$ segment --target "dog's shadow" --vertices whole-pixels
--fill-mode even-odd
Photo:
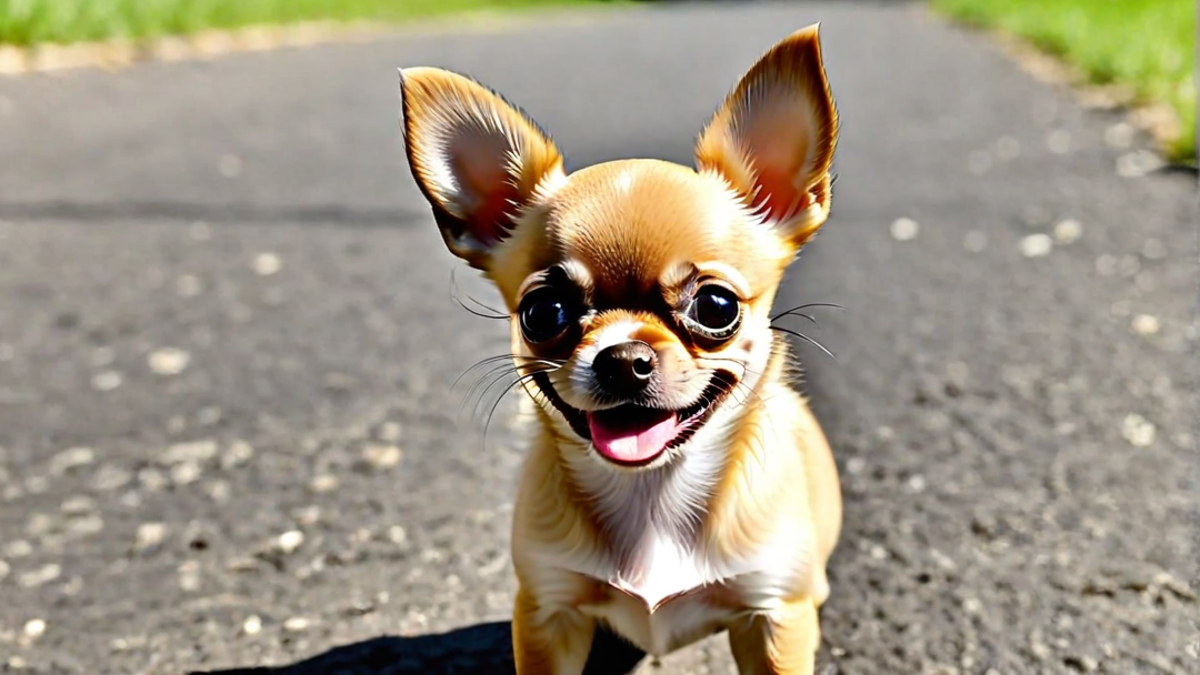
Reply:
[[[288,665],[273,667],[255,667],[214,671],[195,671],[194,675],[515,675],[511,642],[511,622],[504,621],[474,625],[444,633],[409,637],[385,636],[335,648],[314,657]],[[645,657],[642,652],[609,632],[598,629],[585,675],[629,675]]]

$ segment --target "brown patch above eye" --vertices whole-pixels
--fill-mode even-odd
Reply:
[[[673,266],[660,276],[659,284],[662,288],[670,290],[679,290],[685,288],[696,279],[698,272],[696,265],[690,262],[685,262]]]
[[[696,267],[690,263],[685,263],[664,275],[660,283],[662,297],[666,307],[675,312],[683,311],[689,304],[695,291],[698,287],[699,273]]]
[[[542,282],[565,290],[570,289],[583,304],[589,306],[593,305],[596,292],[595,281],[587,268],[570,260],[549,265],[543,273]]]

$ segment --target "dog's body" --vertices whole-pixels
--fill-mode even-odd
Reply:
[[[732,456],[728,463],[714,461],[717,451],[683,457],[668,470],[613,477],[584,460],[562,461],[556,443],[543,439],[536,445],[525,469],[515,513],[514,558],[525,601],[519,600],[517,625],[540,625],[539,607],[572,607],[576,622],[601,621],[648,653],[661,655],[715,632],[748,611],[781,610],[787,594],[796,593],[819,605],[828,594],[824,566],[838,534],[840,507],[836,470],[821,431],[802,400],[786,385],[774,383],[759,390],[763,402],[734,429],[692,439]],[[782,368],[783,352],[779,351],[772,369]],[[596,495],[588,504],[579,495]],[[528,672],[575,672],[533,669]],[[582,645],[576,657],[586,657]]]
[[[698,171],[653,159],[610,162],[565,175],[557,149],[529,120],[489,91],[458,75],[427,68],[402,71],[406,145],[414,176],[431,204],[448,248],[493,279],[511,312],[513,357],[520,382],[536,403],[540,429],[525,467],[514,514],[513,559],[520,587],[513,616],[517,675],[580,675],[597,625],[603,624],[649,653],[662,655],[714,632],[727,629],[741,674],[811,674],[819,638],[817,609],[829,594],[824,568],[838,537],[842,509],[836,469],[823,433],[802,398],[788,386],[786,345],[771,332],[769,311],[784,270],[828,216],[836,117],[821,63],[816,26],[781,41],[750,70],[702,136],[697,149]]]

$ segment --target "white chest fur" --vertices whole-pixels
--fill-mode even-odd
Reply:
[[[654,612],[649,612],[641,601],[617,592],[606,602],[581,608],[594,617],[650,655],[662,656],[724,628],[736,613],[730,607],[712,601],[704,589],[688,595],[671,600]]]
[[[686,593],[716,580],[699,553],[667,534],[653,529],[628,562],[620,567],[608,581],[616,588],[642,601],[649,610],[657,609],[667,598]]]
[[[661,655],[718,631],[741,613],[753,610],[769,610],[811,576],[815,559],[805,532],[784,532],[779,523],[761,522],[755,550],[738,551],[736,555],[720,554],[702,531],[708,487],[719,465],[705,463],[706,453],[692,452],[672,473],[624,475],[621,480],[595,485],[594,493],[606,496],[596,504],[607,535],[607,547],[552,555],[556,567],[605,583],[612,589],[605,599],[581,608],[650,654]],[[590,474],[583,467],[578,475],[586,480],[612,477],[612,472]]]
[[[795,588],[798,579],[811,572],[806,556],[795,547],[796,538],[782,538],[747,557],[734,560],[713,560],[705,550],[692,548],[660,532],[652,532],[638,550],[638,555],[605,578],[603,565],[582,573],[608,583],[612,590],[604,600],[580,609],[597,618],[650,654],[662,655],[702,638],[726,626],[740,614],[749,611],[774,609],[779,600]]]
[[[730,608],[712,601],[710,590],[712,585],[722,581],[697,551],[661,532],[652,531],[632,558],[607,580],[614,590],[606,601],[583,609],[650,654],[661,655],[718,630],[731,616]]]

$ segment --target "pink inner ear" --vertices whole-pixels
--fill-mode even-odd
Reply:
[[[512,225],[513,212],[520,197],[516,182],[510,174],[508,145],[503,135],[474,127],[453,134],[447,152],[452,173],[458,178],[461,204],[467,230],[474,239],[483,244],[492,244],[502,239]]]
[[[755,206],[762,206],[768,219],[778,221],[786,220],[811,204],[811,198],[808,193],[799,191],[795,184],[796,174],[795,169],[771,170],[764,169],[759,172],[755,183],[759,191]]]
[[[758,108],[751,113],[741,129],[740,146],[753,149],[750,157],[755,170],[756,206],[764,206],[768,217],[779,220],[786,219],[809,205],[811,198],[807,193],[804,183],[808,172],[812,119],[805,115],[797,115],[797,111],[805,111],[807,106],[798,101],[760,99]]]

